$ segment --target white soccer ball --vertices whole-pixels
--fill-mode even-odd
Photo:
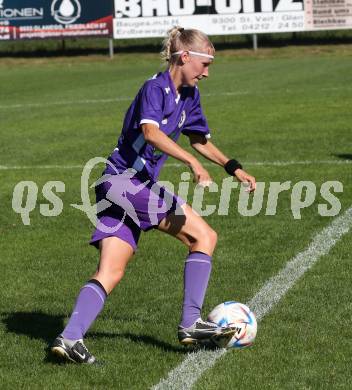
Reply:
[[[252,345],[256,336],[257,330],[257,322],[254,313],[245,305],[241,303],[233,301],[229,301],[220,304],[213,309],[208,316],[208,321],[214,322],[219,326],[226,326],[230,325],[235,327],[237,330],[235,334],[231,339],[224,347],[227,348],[243,348]]]

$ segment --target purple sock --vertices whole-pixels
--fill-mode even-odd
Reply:
[[[212,258],[207,254],[200,252],[191,252],[185,262],[184,275],[184,299],[183,304],[182,317],[180,326],[185,327],[191,326],[197,319],[201,317],[201,311],[208,283],[211,270],[211,262]]]
[[[63,337],[72,340],[82,339],[90,326],[103,308],[107,295],[106,291],[99,281],[92,279],[83,286],[77,298],[76,303],[69,321],[62,334]]]

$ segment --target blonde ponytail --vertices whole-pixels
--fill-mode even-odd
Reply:
[[[172,56],[172,54],[182,50],[204,50],[204,48],[210,49],[211,54],[214,54],[215,50],[213,45],[207,35],[200,31],[195,29],[185,29],[180,26],[175,26],[169,30],[168,29],[167,35],[163,42],[161,54],[162,59],[170,64],[174,63],[177,59],[177,56]]]
[[[161,57],[164,61],[169,62],[171,58],[171,54],[175,51],[170,48],[174,46],[178,36],[181,35],[184,30],[185,29],[179,26],[174,26],[174,27],[169,30],[168,30],[166,38],[164,39],[161,53]]]

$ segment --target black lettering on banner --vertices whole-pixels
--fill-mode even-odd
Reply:
[[[215,15],[263,12],[278,12],[301,11],[304,9],[303,0],[186,0],[119,0],[115,0],[115,17],[128,17],[126,18],[138,17],[173,16],[188,16],[206,14]]]

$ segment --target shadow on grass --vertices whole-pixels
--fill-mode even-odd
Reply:
[[[48,346],[63,329],[65,316],[61,315],[53,315],[41,312],[9,312],[1,314],[1,319],[6,328],[7,332],[14,333],[18,335],[24,335],[36,339],[43,340]],[[143,343],[143,344],[159,348],[166,352],[181,353],[186,353],[189,351],[183,347],[170,344],[148,335],[140,335],[129,333],[93,332],[88,332],[87,338],[106,338],[110,339],[114,338],[119,339],[126,339],[139,344]],[[46,356],[44,362],[57,363],[57,360],[52,358],[48,352],[50,351],[46,347]]]
[[[352,154],[333,154],[333,156],[346,160],[352,160]]]
[[[141,343],[155,347],[167,352],[181,353],[190,352],[183,347],[177,345],[173,345],[157,339],[151,336],[147,335],[138,335],[130,333],[118,333],[96,332],[89,332],[87,336],[94,338],[121,338],[129,340],[139,344]]]
[[[8,332],[15,333],[19,335],[25,335],[31,338],[42,340],[49,344],[62,330],[64,326],[64,316],[58,315],[52,315],[40,312],[11,312],[9,313],[2,313],[2,321],[5,325]]]

